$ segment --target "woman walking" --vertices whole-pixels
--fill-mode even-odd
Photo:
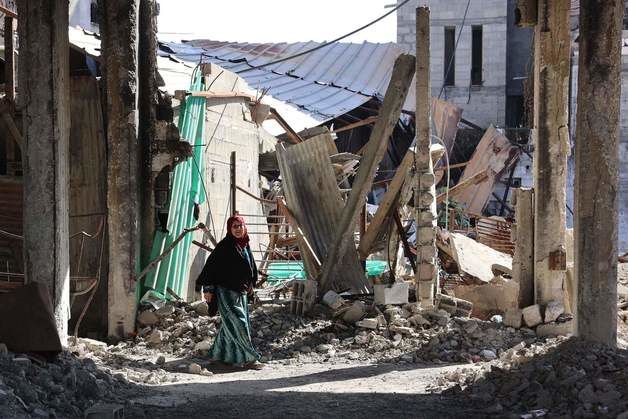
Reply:
[[[249,314],[248,309],[248,297],[253,295],[253,290],[256,284],[258,275],[256,265],[249,244],[249,240],[244,219],[238,215],[228,218],[227,225],[227,235],[218,244],[207,260],[205,265],[196,282],[197,291],[203,290],[203,299],[209,303],[216,299],[217,305],[221,318],[221,325],[220,330],[209,352],[209,356],[214,360],[233,365],[259,369],[263,365],[258,362],[260,356],[252,345]]]

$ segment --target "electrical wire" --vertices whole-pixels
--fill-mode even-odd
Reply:
[[[444,90],[445,86],[445,82],[450,71],[451,71],[451,67],[454,60],[458,44],[460,40],[461,36],[465,23],[471,0],[468,0],[458,36],[455,44],[453,53],[449,61],[441,89],[437,98],[440,99]]]
[[[380,21],[400,8],[411,0],[404,0],[404,1],[386,13],[372,21],[346,34],[317,46],[305,51],[286,57],[263,64],[244,69],[236,72],[236,74],[239,74],[273,65],[305,55],[331,45],[352,35],[359,32]]]

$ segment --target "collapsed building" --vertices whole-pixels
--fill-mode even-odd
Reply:
[[[528,140],[490,126],[485,131],[464,118],[460,107],[433,96],[430,80],[430,9],[416,8],[414,56],[392,44],[231,44],[204,40],[158,44],[155,31],[155,2],[132,5],[104,4],[99,34],[68,26],[67,6],[30,1],[5,11],[5,94],[2,111],[2,157],[0,234],[3,263],[0,274],[1,308],[25,321],[1,326],[0,337],[12,352],[59,352],[70,334],[114,341],[138,338],[161,345],[162,333],[153,327],[158,311],[185,314],[177,304],[194,300],[193,283],[205,260],[223,234],[227,216],[238,213],[248,218],[255,256],[266,281],[259,294],[301,317],[326,305],[350,328],[387,331],[382,337],[399,341],[416,327],[448,321],[449,317],[492,319],[496,314],[503,324],[540,337],[573,334],[614,347],[617,341],[618,185],[619,45],[590,46],[609,35],[598,27],[580,28],[579,98],[576,151],[575,230],[566,229],[566,185],[570,40],[568,2],[519,2],[519,24],[534,29],[533,188],[519,188],[511,181],[519,157],[530,154]],[[12,49],[14,19],[18,19],[20,73],[16,84]],[[18,309],[29,299],[40,302],[44,320]],[[188,333],[194,327],[171,327],[172,335]],[[604,11],[584,8],[583,12],[616,19]],[[604,108],[594,89],[605,89]],[[598,73],[592,63],[610,70]]]

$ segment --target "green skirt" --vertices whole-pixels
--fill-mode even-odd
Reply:
[[[212,346],[209,351],[209,356],[214,360],[230,364],[242,364],[256,361],[260,359],[260,356],[253,346],[251,339],[250,317],[249,319],[247,295],[217,286],[214,294],[217,299],[219,313],[221,317],[221,324],[219,332]]]

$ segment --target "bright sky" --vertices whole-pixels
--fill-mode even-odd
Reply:
[[[356,29],[389,11],[383,7],[396,1],[394,0],[228,0],[224,1],[208,0],[160,0],[160,14],[158,18],[159,40],[177,40],[200,38],[223,41],[252,42],[272,42],[321,41],[330,40]],[[368,41],[385,43],[396,41],[396,12],[370,27],[346,39],[345,41],[358,42]]]

